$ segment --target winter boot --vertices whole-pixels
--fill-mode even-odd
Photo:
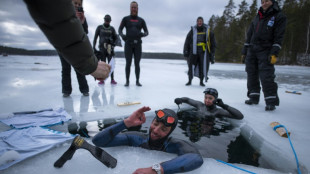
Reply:
[[[259,102],[259,101],[252,99],[248,99],[250,100],[246,100],[245,103],[246,104],[250,105],[254,104],[258,104]]]
[[[249,99],[245,101],[245,104],[251,105],[254,104],[258,104],[259,102],[259,100],[260,96],[258,95],[253,96],[249,97]]]
[[[265,110],[266,111],[272,111],[276,109],[275,105],[266,105]]]
[[[200,79],[200,86],[205,86],[204,82],[203,84],[203,79]]]
[[[70,95],[71,94],[65,93],[63,93],[63,97],[69,97]]]
[[[101,80],[97,83],[100,85],[104,85],[104,81],[102,80]]]
[[[185,85],[187,86],[191,85],[192,79],[190,77],[189,80]]]

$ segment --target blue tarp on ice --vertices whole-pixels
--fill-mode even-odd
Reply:
[[[49,109],[36,112],[29,114],[23,114],[22,112],[17,114],[10,115],[6,118],[4,119],[0,119],[0,121],[7,125],[12,127],[15,128],[24,128],[36,126],[43,126],[41,127],[47,126],[51,126],[56,124],[60,124],[68,121],[73,117],[67,113],[63,108],[58,108],[60,109]]]
[[[16,113],[0,121],[12,127],[18,129],[13,129],[0,133],[0,157],[7,152],[11,151],[15,151],[19,154],[18,158],[0,165],[0,170],[6,169],[16,163],[52,148],[53,147],[66,141],[74,138],[75,136],[70,134],[52,130],[44,127],[62,123],[68,121],[72,118],[63,108],[59,108],[54,110],[50,109],[38,111],[19,113]]]
[[[5,164],[0,166],[0,170],[5,169],[16,163],[52,148],[53,147],[66,141],[74,138],[74,136],[70,134],[56,131],[45,128],[37,127],[31,127],[24,129],[12,129],[8,131],[2,132],[0,134],[0,156],[8,151],[13,150],[19,153],[19,159]]]

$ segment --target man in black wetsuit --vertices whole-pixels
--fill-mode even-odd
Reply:
[[[218,118],[226,117],[240,120],[244,117],[242,113],[238,110],[228,105],[223,103],[222,99],[218,98],[218,93],[216,89],[212,88],[206,88],[204,92],[205,95],[204,99],[204,103],[199,101],[194,100],[186,97],[178,98],[175,99],[175,103],[178,105],[182,103],[186,103],[197,108],[198,112],[197,116],[212,117],[220,117]],[[216,105],[220,106],[222,108],[217,108]]]
[[[175,138],[169,136],[177,126],[178,118],[175,112],[169,109],[164,109],[155,111],[155,117],[152,122],[148,134],[144,134],[140,132],[131,131],[120,133],[125,129],[141,125],[146,121],[144,112],[148,111],[151,109],[145,106],[132,113],[127,119],[107,128],[97,134],[92,140],[95,145],[102,147],[125,146],[130,146],[139,147],[152,150],[164,151],[165,152],[177,154],[178,156],[170,160],[155,164],[151,167],[137,169],[133,174],[146,173],[168,174],[173,173],[187,172],[199,168],[203,163],[203,159],[197,149],[188,142],[186,141]]]
[[[96,44],[98,36],[99,36],[99,47],[101,54],[101,55],[97,57],[99,59],[104,62],[109,63],[114,55],[114,48],[116,44],[117,39],[117,35],[115,30],[113,26],[110,25],[111,20],[111,16],[107,14],[104,18],[104,23],[103,25],[99,25],[96,30],[93,42],[93,48],[95,53],[97,52],[96,48]],[[111,84],[116,85],[117,83],[114,79],[114,72],[112,72],[111,75]],[[100,84],[104,84],[104,82],[105,81],[101,80],[97,83]],[[106,62],[106,59],[108,59],[108,62]]]
[[[119,34],[122,38],[124,40],[125,44],[124,53],[125,51],[126,65],[125,69],[126,75],[126,81],[125,86],[129,86],[130,69],[132,60],[132,55],[134,55],[135,72],[136,76],[136,85],[138,86],[142,86],[140,82],[139,83],[140,73],[140,63],[142,51],[142,42],[141,38],[147,36],[148,34],[148,30],[145,22],[142,18],[138,16],[138,6],[137,2],[133,1],[130,5],[130,9],[131,13],[130,15],[123,18],[120,25],[118,30]],[[123,30],[124,26],[126,29],[126,35],[123,34]],[[144,32],[140,32],[142,28]]]

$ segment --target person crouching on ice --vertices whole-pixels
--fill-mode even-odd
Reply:
[[[145,134],[140,132],[128,132],[120,133],[122,130],[141,125],[147,121],[144,112],[151,110],[151,108],[144,106],[131,114],[130,116],[123,121],[109,127],[95,135],[92,141],[96,146],[104,147],[123,146],[121,145],[140,147],[147,149],[160,151],[177,154],[178,156],[173,159],[159,163],[147,168],[140,168],[133,172],[133,174],[143,173],[144,174],[165,174],[185,172],[191,171],[200,167],[203,163],[202,157],[198,150],[188,142],[178,139],[170,137],[169,136],[177,126],[178,120],[176,113],[172,110],[168,109],[164,109],[155,111],[156,114],[150,126],[149,133]]]

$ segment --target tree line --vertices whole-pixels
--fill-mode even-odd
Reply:
[[[241,52],[246,36],[247,30],[255,16],[256,16],[261,2],[258,0],[252,0],[252,4],[249,4],[244,0],[239,4],[237,8],[233,0],[229,0],[229,1],[224,10],[222,16],[212,15],[208,22],[209,27],[213,30],[217,41],[216,60],[222,62],[240,62]],[[287,18],[287,22],[286,29],[281,51],[280,52],[278,64],[301,65],[310,65],[309,47],[310,13],[310,0],[276,0]]]
[[[28,50],[20,48],[15,48],[11,47],[3,46],[0,45],[0,55],[19,55],[38,56],[57,56],[58,54],[56,50]],[[142,55],[143,58],[158,59],[184,59],[183,55],[182,54],[174,53],[157,53],[143,52]],[[125,57],[124,52],[115,52],[115,57],[117,58],[121,58]]]
[[[233,0],[229,0],[229,1],[224,10],[222,16],[218,16],[212,15],[207,23],[213,32],[214,32],[217,44],[217,47],[215,55],[217,62],[231,62],[238,63],[240,62],[241,52],[246,36],[247,30],[257,13],[260,6],[260,0],[252,0],[251,4],[249,4],[244,0],[239,4],[237,8]],[[286,29],[281,51],[280,51],[278,64],[297,65],[306,65],[310,66],[309,39],[310,41],[310,0],[276,0],[287,18],[287,22]],[[0,53],[23,55],[57,55],[56,50],[29,50],[0,46]],[[183,59],[182,54],[172,53],[142,53],[142,58]],[[114,57],[124,57],[124,52],[116,52]]]

